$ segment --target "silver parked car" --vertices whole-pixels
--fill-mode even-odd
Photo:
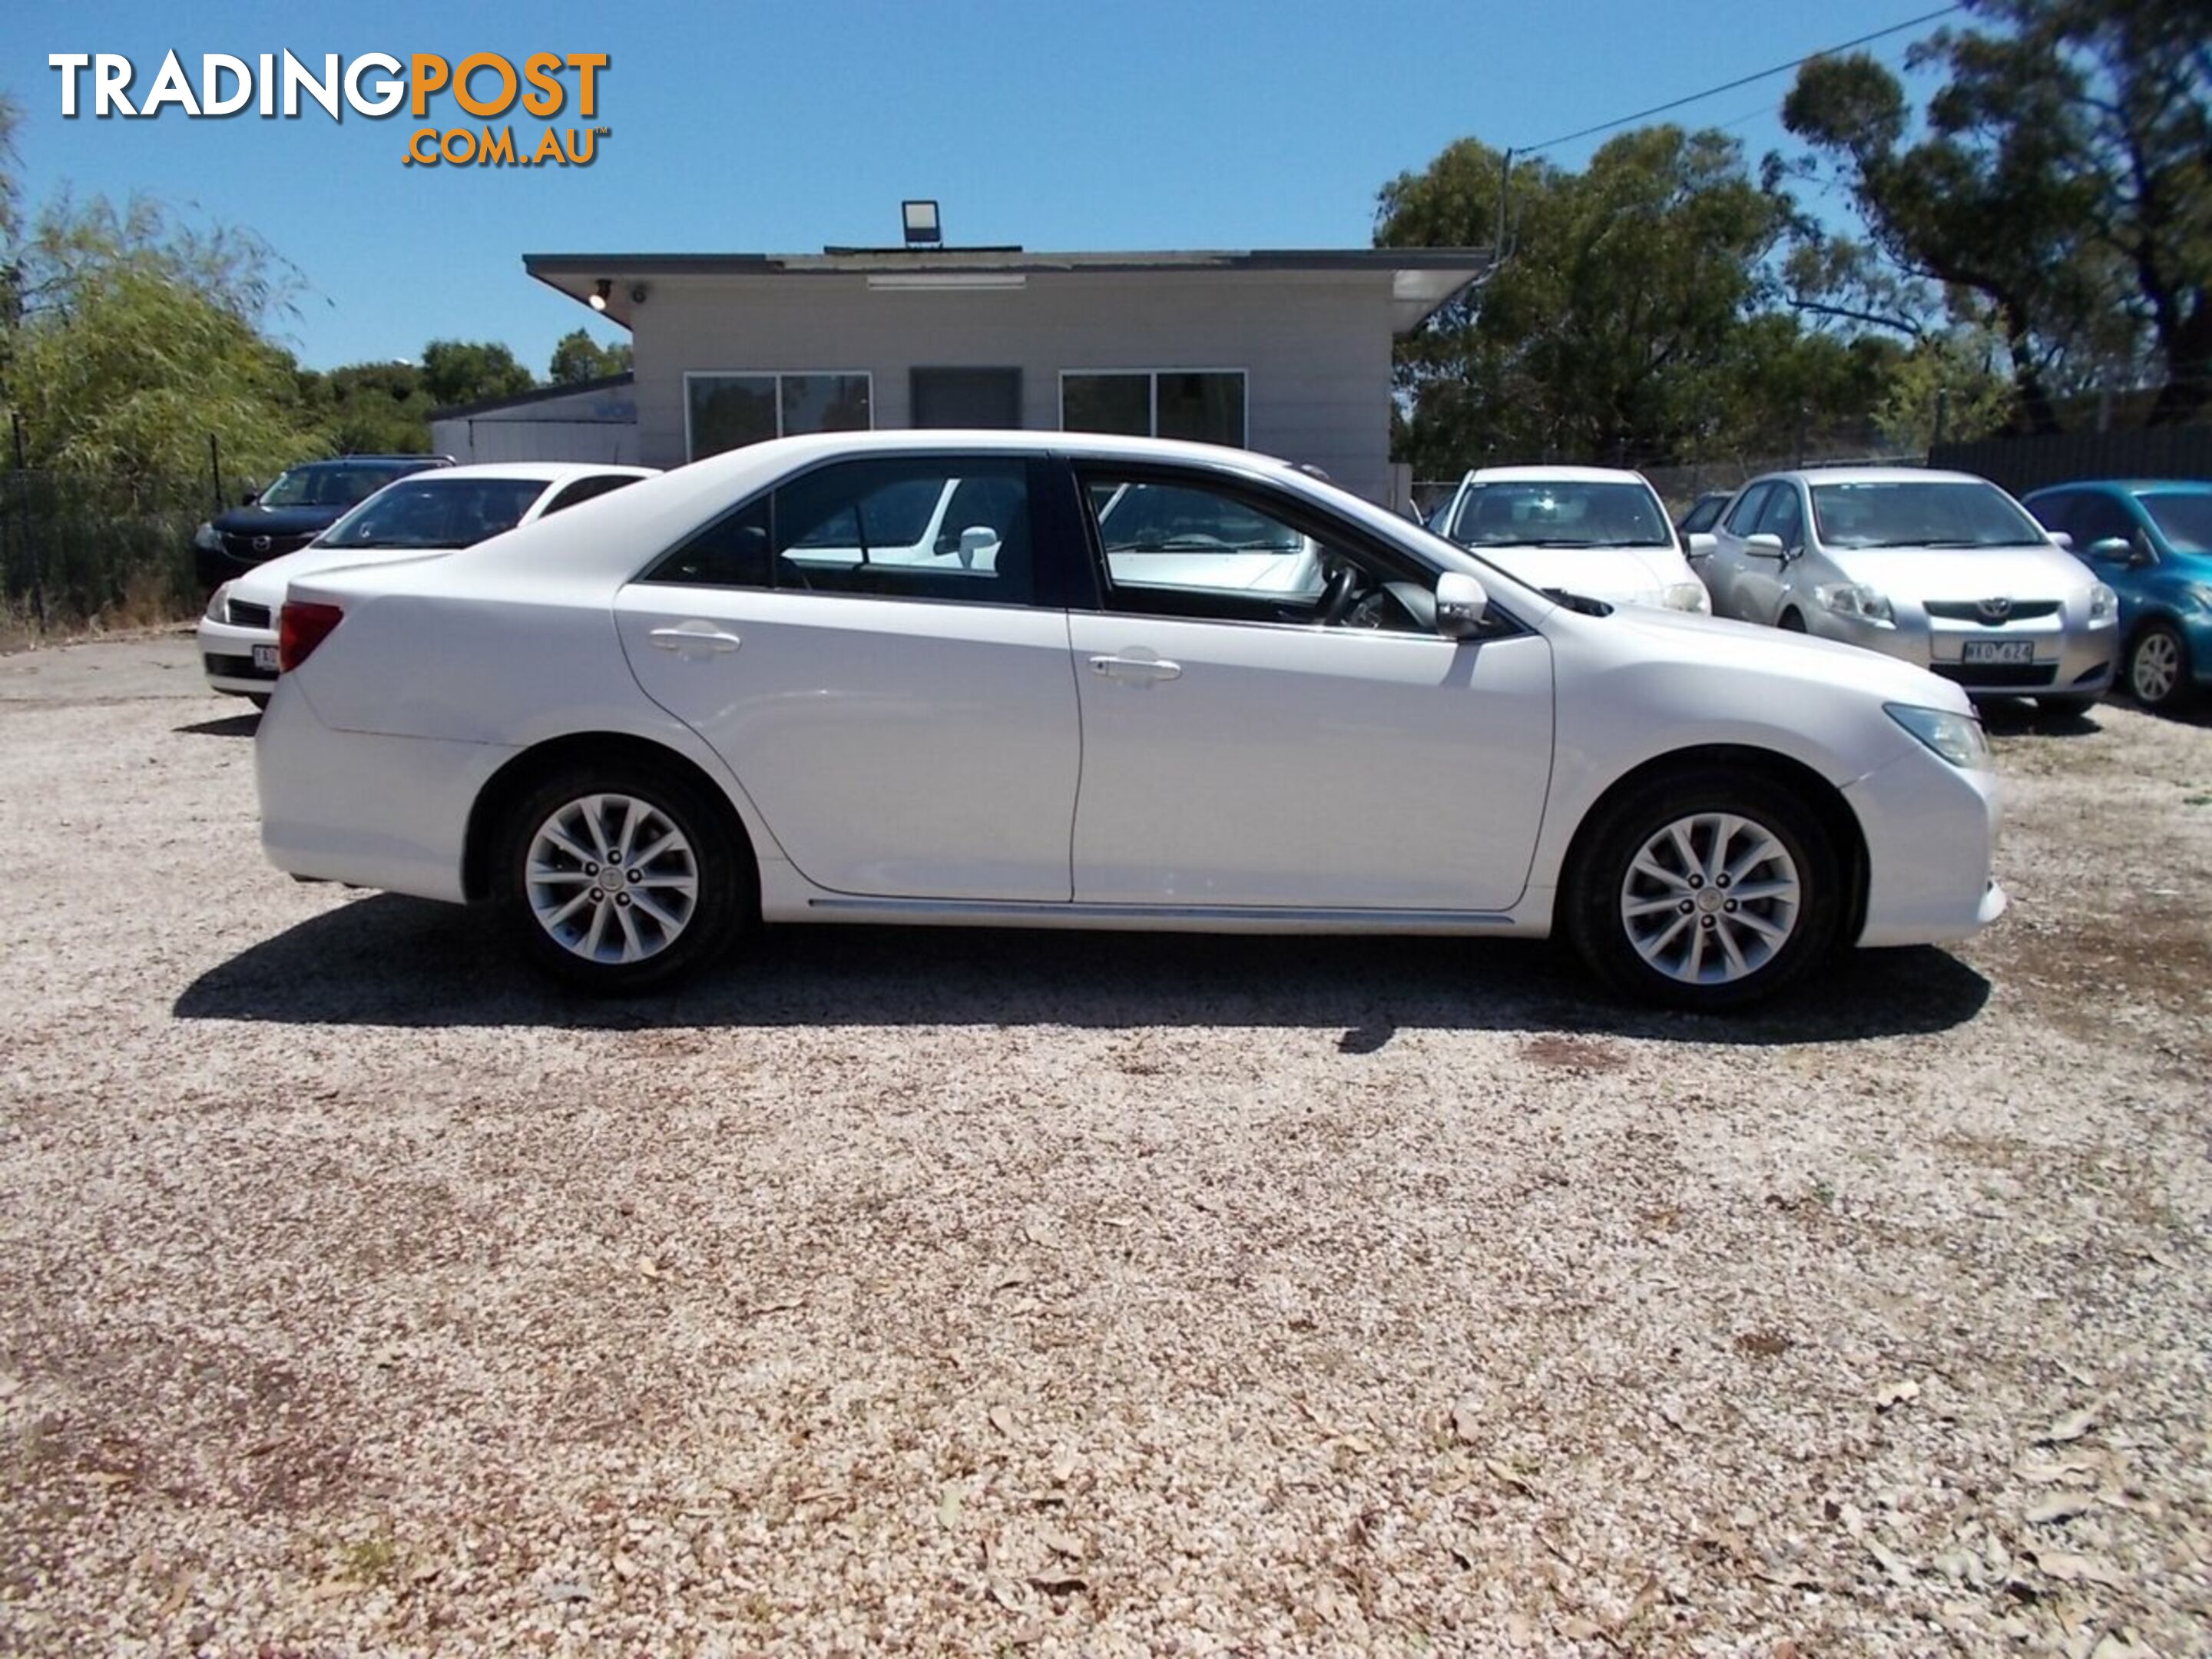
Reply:
[[[1905,468],[1834,468],[1771,474],[1747,485],[1715,528],[1713,550],[1698,561],[1717,614],[1866,647],[1929,669],[1978,697],[2033,696],[2046,709],[2087,708],[2111,685],[2116,653],[2118,603],[2114,591],[2051,537],[2002,489],[1973,475]]]

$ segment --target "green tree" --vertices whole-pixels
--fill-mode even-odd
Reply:
[[[435,407],[449,407],[516,395],[533,389],[537,384],[531,373],[516,360],[509,348],[501,343],[433,340],[423,348],[420,367],[422,386]]]
[[[301,377],[304,394],[327,422],[335,449],[343,453],[420,453],[430,448],[428,415],[437,404],[424,389],[420,371],[412,363],[402,362],[352,364],[325,372],[305,371]]]
[[[1814,151],[1785,172],[1810,177],[1827,169],[1847,188],[1872,240],[1898,277],[1941,284],[1954,320],[1992,330],[2003,343],[2023,421],[2033,431],[2056,428],[2055,396],[2113,376],[2160,383],[2153,421],[2184,420],[2212,403],[2212,73],[2203,0],[1966,0],[1983,27],[1939,33],[1912,52],[1911,65],[1940,65],[1948,77],[1925,108],[1925,134],[1908,143],[1912,112],[1899,78],[1866,54],[1815,59],[1802,69],[1784,108],[1784,124]]]
[[[1401,456],[1432,477],[1489,459],[1658,465],[1747,448],[1770,454],[1787,447],[1811,414],[1825,424],[1849,409],[1864,413],[1876,394],[1871,356],[1844,343],[1810,338],[1790,314],[1771,310],[1776,284],[1770,264],[1790,224],[1786,205],[1749,177],[1739,144],[1722,135],[1659,125],[1611,139],[1578,174],[1536,161],[1515,169],[1509,191],[1510,249],[1492,276],[1400,348]],[[1381,191],[1376,240],[1383,247],[1488,244],[1500,222],[1501,156],[1472,139],[1452,144],[1422,173],[1401,174]]]
[[[550,365],[549,381],[555,385],[577,385],[628,372],[632,368],[632,348],[628,343],[599,344],[580,326],[561,338],[554,350]]]
[[[22,420],[33,465],[155,494],[206,475],[211,436],[237,470],[272,469],[322,447],[328,439],[300,396],[291,357],[264,334],[262,319],[285,302],[293,282],[287,266],[255,238],[234,232],[194,230],[143,199],[119,211],[100,199],[81,208],[64,197],[49,204],[1,261],[16,273],[4,364],[8,404]]]

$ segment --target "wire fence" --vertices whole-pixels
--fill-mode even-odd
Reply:
[[[213,501],[210,483],[182,484],[83,477],[35,470],[0,471],[0,611],[20,630],[39,635],[103,623],[126,624],[152,623],[190,614],[198,603],[191,549],[196,526],[209,518]]]

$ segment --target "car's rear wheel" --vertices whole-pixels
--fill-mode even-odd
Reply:
[[[511,811],[500,855],[501,894],[513,933],[536,963],[571,984],[597,993],[622,995],[666,983],[717,957],[750,917],[749,862],[726,826],[726,817],[696,786],[672,772],[633,763],[567,769],[532,790]]]
[[[1692,1010],[1717,1011],[1745,1006],[1773,994],[1832,951],[1844,910],[1841,862],[1822,823],[1788,791],[1762,778],[1715,769],[1658,782],[1611,805],[1592,831],[1568,889],[1568,934],[1582,956],[1607,984],[1627,997]]]
[[[2162,621],[2148,624],[2131,643],[2127,661],[2127,679],[2130,690],[2140,704],[2151,708],[2172,708],[2185,700],[2191,686],[2186,642],[2177,629]]]

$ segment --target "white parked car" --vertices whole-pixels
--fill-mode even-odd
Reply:
[[[2033,696],[2044,709],[2075,710],[2095,703],[2111,685],[2118,638],[2118,598],[1999,487],[1974,475],[1913,468],[1822,468],[1768,476],[1748,483],[1718,524],[1703,571],[1717,614],[1857,645],[1928,668],[1977,697]]]
[[[289,581],[301,575],[341,568],[428,556],[466,545],[654,475],[655,470],[615,465],[516,461],[451,467],[410,474],[364,498],[300,550],[269,561],[220,585],[211,595],[197,634],[204,673],[212,689],[265,704],[278,672],[277,614]]]
[[[256,744],[264,849],[288,872],[495,908],[537,961],[586,988],[629,992],[699,967],[761,923],[862,921],[1185,930],[1565,934],[1613,986],[1681,1006],[1723,1008],[1779,988],[1845,943],[1879,946],[1964,938],[2002,909],[1990,870],[1997,793],[1980,726],[1958,689],[1908,665],[1692,615],[1560,602],[1387,511],[1269,459],[1206,446],[1089,434],[919,431],[797,437],[731,451],[443,558],[297,578],[282,614],[285,669]],[[1299,584],[1253,576],[1319,550]],[[919,502],[940,528],[918,552]]]
[[[1432,527],[1539,590],[1559,590],[1610,603],[1649,605],[1688,611],[1710,612],[1710,600],[1656,493],[1639,472],[1583,466],[1527,465],[1470,471]]]

